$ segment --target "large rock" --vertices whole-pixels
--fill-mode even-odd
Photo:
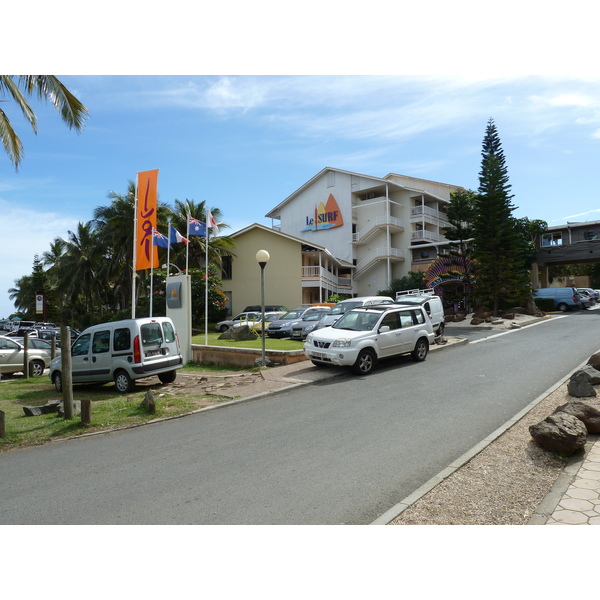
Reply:
[[[587,432],[586,427],[582,421],[572,415],[560,412],[549,416],[543,421],[535,425],[529,426],[529,431],[536,443],[545,449],[561,455],[570,455],[581,449],[585,444],[587,436]]]
[[[243,326],[231,327],[221,335],[218,339],[230,339],[236,341],[242,341],[255,340],[259,335],[251,329],[248,325],[241,325]]]
[[[596,353],[590,357],[587,364],[598,370],[600,370],[600,352],[599,352],[597,353]]]
[[[579,370],[572,375],[567,385],[567,388],[569,395],[579,398],[584,397],[594,397],[597,395],[595,389],[586,376],[581,370]]]
[[[578,401],[573,401],[558,407],[554,412],[554,414],[562,412],[573,416],[583,422],[586,427],[588,433],[600,433],[600,410],[584,402]]]

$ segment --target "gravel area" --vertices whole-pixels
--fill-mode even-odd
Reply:
[[[569,459],[560,457],[540,448],[529,435],[529,426],[543,420],[559,406],[573,399],[568,393],[566,383],[543,399],[519,421],[468,462],[399,515],[390,525],[503,525],[526,525],[541,502],[550,491]],[[600,409],[600,401],[597,397],[581,399]],[[502,329],[510,327],[508,323],[498,327]]]

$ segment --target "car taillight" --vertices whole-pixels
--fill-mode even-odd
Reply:
[[[179,338],[177,333],[176,332],[176,336],[177,346],[180,353],[180,343]]]
[[[136,363],[140,363],[142,362],[141,355],[140,343],[139,336],[134,337],[134,362]]]

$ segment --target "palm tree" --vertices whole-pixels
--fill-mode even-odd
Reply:
[[[188,219],[190,217],[206,222],[206,212],[207,206],[205,200],[198,203],[192,200],[181,201],[176,199],[174,203],[175,207],[171,212],[171,223],[182,235],[186,235]],[[223,256],[234,256],[229,248],[234,246],[233,240],[227,236],[209,236],[208,245],[208,261],[221,267]],[[200,268],[204,268],[206,255],[206,236],[190,236],[189,255]],[[185,261],[185,249],[174,246],[171,251],[171,261],[183,269]],[[220,208],[213,207],[209,209],[218,226],[219,230],[229,228],[229,225],[221,221],[222,215]]]
[[[110,205],[97,207],[94,211],[94,218],[93,222],[98,236],[98,243],[104,247],[106,254],[102,274],[105,279],[113,283],[119,306],[122,309],[129,305],[131,298],[131,291],[133,268],[133,248],[136,186],[134,182],[129,179],[126,194],[118,194],[113,191],[109,192],[108,197],[111,201]],[[170,212],[170,208],[158,200],[157,207],[157,229],[166,232],[167,219]]]
[[[81,132],[89,113],[87,109],[55,76],[45,75],[22,75],[18,76],[0,75],[0,97],[8,95],[15,101],[36,134],[37,132],[37,119],[25,96],[32,96],[35,92],[38,98],[51,102],[55,109],[59,112],[64,123],[71,129]],[[23,157],[23,146],[10,121],[5,113],[0,108],[0,138],[7,154],[17,170]]]
[[[64,240],[66,249],[64,255],[60,260],[60,267],[61,279],[59,287],[66,292],[71,303],[75,303],[80,298],[87,314],[97,309],[102,312],[104,301],[107,296],[108,286],[105,279],[100,276],[100,272],[106,261],[104,249],[99,243],[91,222],[85,223],[79,222],[76,232],[68,230],[68,240]]]

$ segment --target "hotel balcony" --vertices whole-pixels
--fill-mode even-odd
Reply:
[[[349,277],[340,277],[324,268],[317,266],[302,266],[302,287],[325,287],[334,290],[338,293],[349,293],[352,288],[352,279]]]
[[[411,209],[411,223],[418,223],[416,222],[428,223],[440,227],[449,227],[450,224],[445,213],[425,206],[416,206]]]
[[[388,226],[392,232],[404,232],[404,225],[402,220],[391,216],[379,216],[369,222],[361,231],[352,234],[352,243],[355,245],[365,244],[371,237],[379,231],[387,228]]]

